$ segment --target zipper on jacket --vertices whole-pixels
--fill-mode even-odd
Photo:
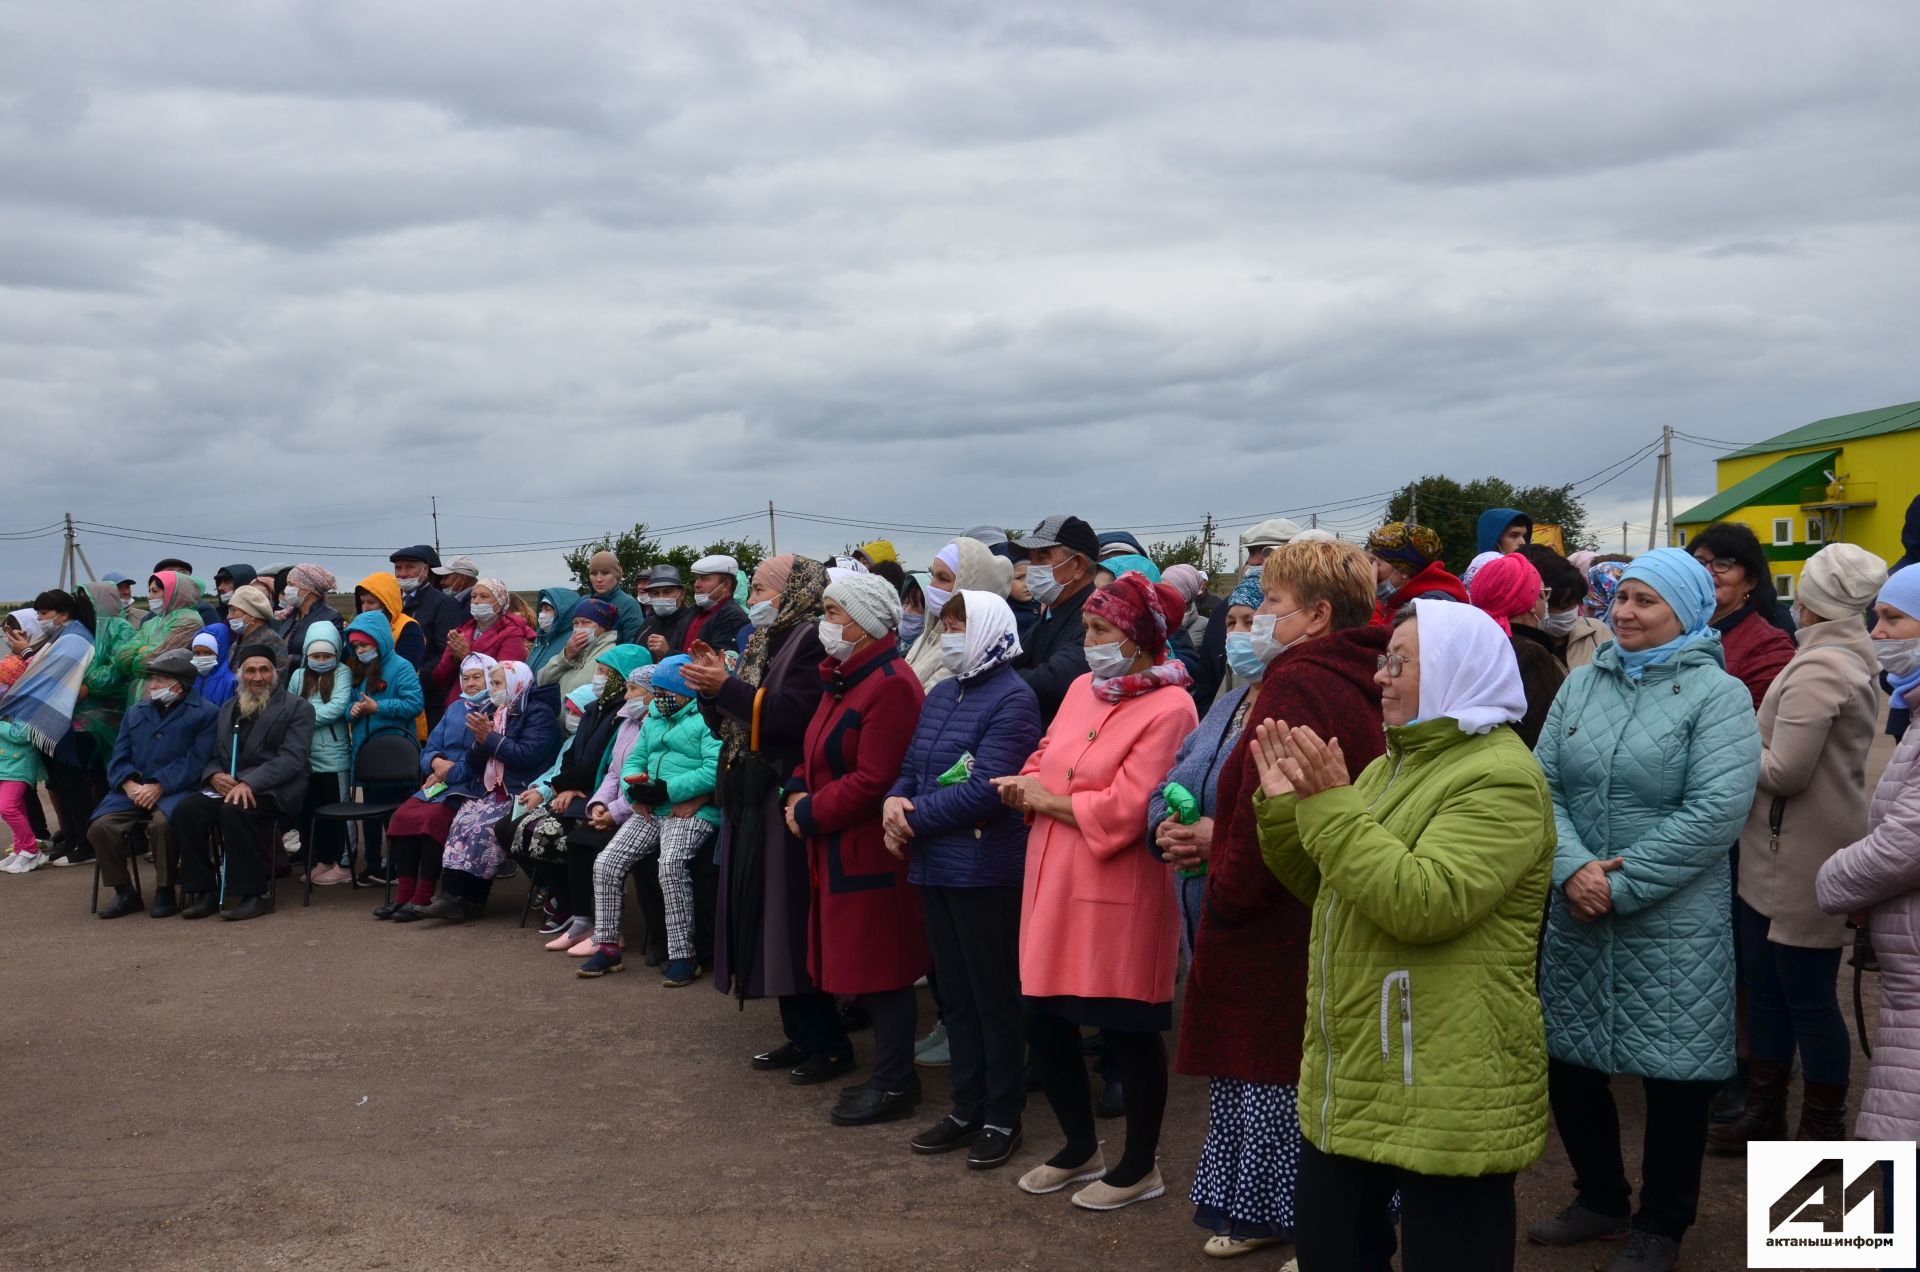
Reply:
[[[1322,916],[1322,926],[1326,936],[1322,943],[1320,971],[1321,992],[1318,1007],[1319,1023],[1326,1052],[1325,1077],[1321,1115],[1322,1134],[1319,1148],[1324,1152],[1330,1152],[1330,1129],[1329,1120],[1333,1079],[1333,1049],[1327,1025],[1328,961],[1332,939],[1332,924],[1337,892],[1330,887],[1326,888],[1327,904]],[[1403,748],[1396,757],[1393,769],[1386,784],[1378,795],[1367,804],[1370,813],[1389,792],[1404,762],[1405,752]],[[1383,1035],[1386,1028],[1383,1013]],[[1410,1072],[1406,1080],[1411,1084]],[[1410,1037],[1410,1022],[1407,1028]]]
[[[1391,1058],[1391,1023],[1397,1006],[1401,1038],[1403,1061],[1403,1085],[1413,1085],[1413,1045],[1411,1017],[1410,969],[1391,971],[1383,980],[1381,992],[1380,1037],[1383,1064],[1389,1063]]]

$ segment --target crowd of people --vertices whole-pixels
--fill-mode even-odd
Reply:
[[[1853,544],[1822,547],[1781,605],[1762,547],[1735,523],[1629,559],[1534,545],[1526,512],[1492,508],[1480,519],[1480,554],[1456,576],[1429,527],[1391,522],[1358,546],[1278,517],[1247,530],[1229,595],[1189,564],[1159,570],[1134,537],[1060,514],[1019,535],[973,528],[909,573],[885,540],[833,560],[774,555],[746,574],[725,555],[627,576],[609,551],[591,557],[586,583],[521,596],[467,558],[411,546],[347,589],[321,564],[223,566],[204,584],[185,560],[43,594],[3,620],[10,653],[0,664],[0,812],[13,838],[4,872],[92,862],[110,893],[98,916],[251,920],[269,912],[274,877],[381,889],[376,920],[457,924],[481,918],[497,879],[525,870],[546,947],[587,980],[627,969],[629,933],[663,984],[777,1001],[781,1040],[743,1062],[801,1088],[856,1073],[850,1029],[872,1027],[870,1069],[827,1110],[844,1127],[913,1118],[924,1099],[917,1068],[950,1066],[952,1102],[901,1147],[989,1171],[1022,1156],[1028,1094],[1039,1092],[1059,1129],[1016,1179],[1023,1191],[1106,1212],[1164,1195],[1158,1157],[1171,1068],[1209,1081],[1209,1115],[1190,1197],[1207,1255],[1228,1259],[1289,1242],[1306,1271],[1513,1267],[1517,1242],[1616,1241],[1615,1272],[1672,1268],[1696,1212],[1704,1155],[1788,1136],[1788,1090],[1799,1073],[1799,1138],[1844,1138],[1852,1052],[1835,985],[1850,927],[1871,933],[1886,999],[1857,1134],[1899,1140],[1920,1133],[1920,740],[1908,735],[1869,799],[1865,769],[1889,689],[1897,729],[1920,678],[1920,534],[1895,568]],[[1551,1122],[1570,1160],[1576,1192],[1556,1215],[1518,1215],[1514,1179],[1545,1152]],[[1610,1086],[1638,1078],[1648,1108],[1635,1183]],[[1125,1119],[1117,1152],[1102,1150],[1098,1118]],[[926,983],[938,1016],[923,1033],[916,986]]]

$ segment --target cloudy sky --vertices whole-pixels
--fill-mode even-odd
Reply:
[[[6,423],[0,597],[51,585],[60,540],[27,536],[72,511],[94,568],[137,573],[174,551],[197,564],[318,559],[350,578],[430,534],[428,496],[439,496],[441,541],[522,587],[561,580],[554,544],[636,521],[765,538],[766,503],[842,523],[781,519],[780,547],[818,553],[885,531],[917,559],[971,522],[1028,523],[1053,510],[1173,538],[1210,512],[1239,523],[1324,506],[1329,526],[1363,533],[1384,490],[1425,472],[1560,482],[1605,472],[1671,423],[1703,439],[1751,441],[1822,416],[1920,398],[1912,299],[1920,292],[1920,96],[1912,92],[1910,0],[1833,0],[1821,6],[1520,3],[969,4],[940,0],[695,5],[301,0],[4,0],[0,12],[0,401]],[[1595,521],[1647,523],[1650,459],[1591,494]],[[1681,444],[1677,504],[1712,491],[1712,445]]]

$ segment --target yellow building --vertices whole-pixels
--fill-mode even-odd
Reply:
[[[1679,544],[1712,523],[1728,521],[1744,524],[1756,533],[1772,564],[1776,588],[1784,600],[1792,597],[1802,563],[1827,543],[1844,541],[1861,545],[1892,563],[1905,553],[1900,537],[1909,506],[1920,492],[1920,406],[1918,402],[1819,420],[1718,459],[1718,494],[1674,518]]]

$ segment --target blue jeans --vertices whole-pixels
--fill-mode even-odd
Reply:
[[[1747,995],[1747,1030],[1751,1054],[1756,1059],[1789,1065],[1798,1045],[1806,1081],[1837,1086],[1849,1082],[1852,1044],[1837,997],[1837,977],[1842,949],[1811,949],[1777,944],[1766,939],[1770,920],[1742,900],[1736,900],[1736,936],[1742,949],[1741,972]]]

